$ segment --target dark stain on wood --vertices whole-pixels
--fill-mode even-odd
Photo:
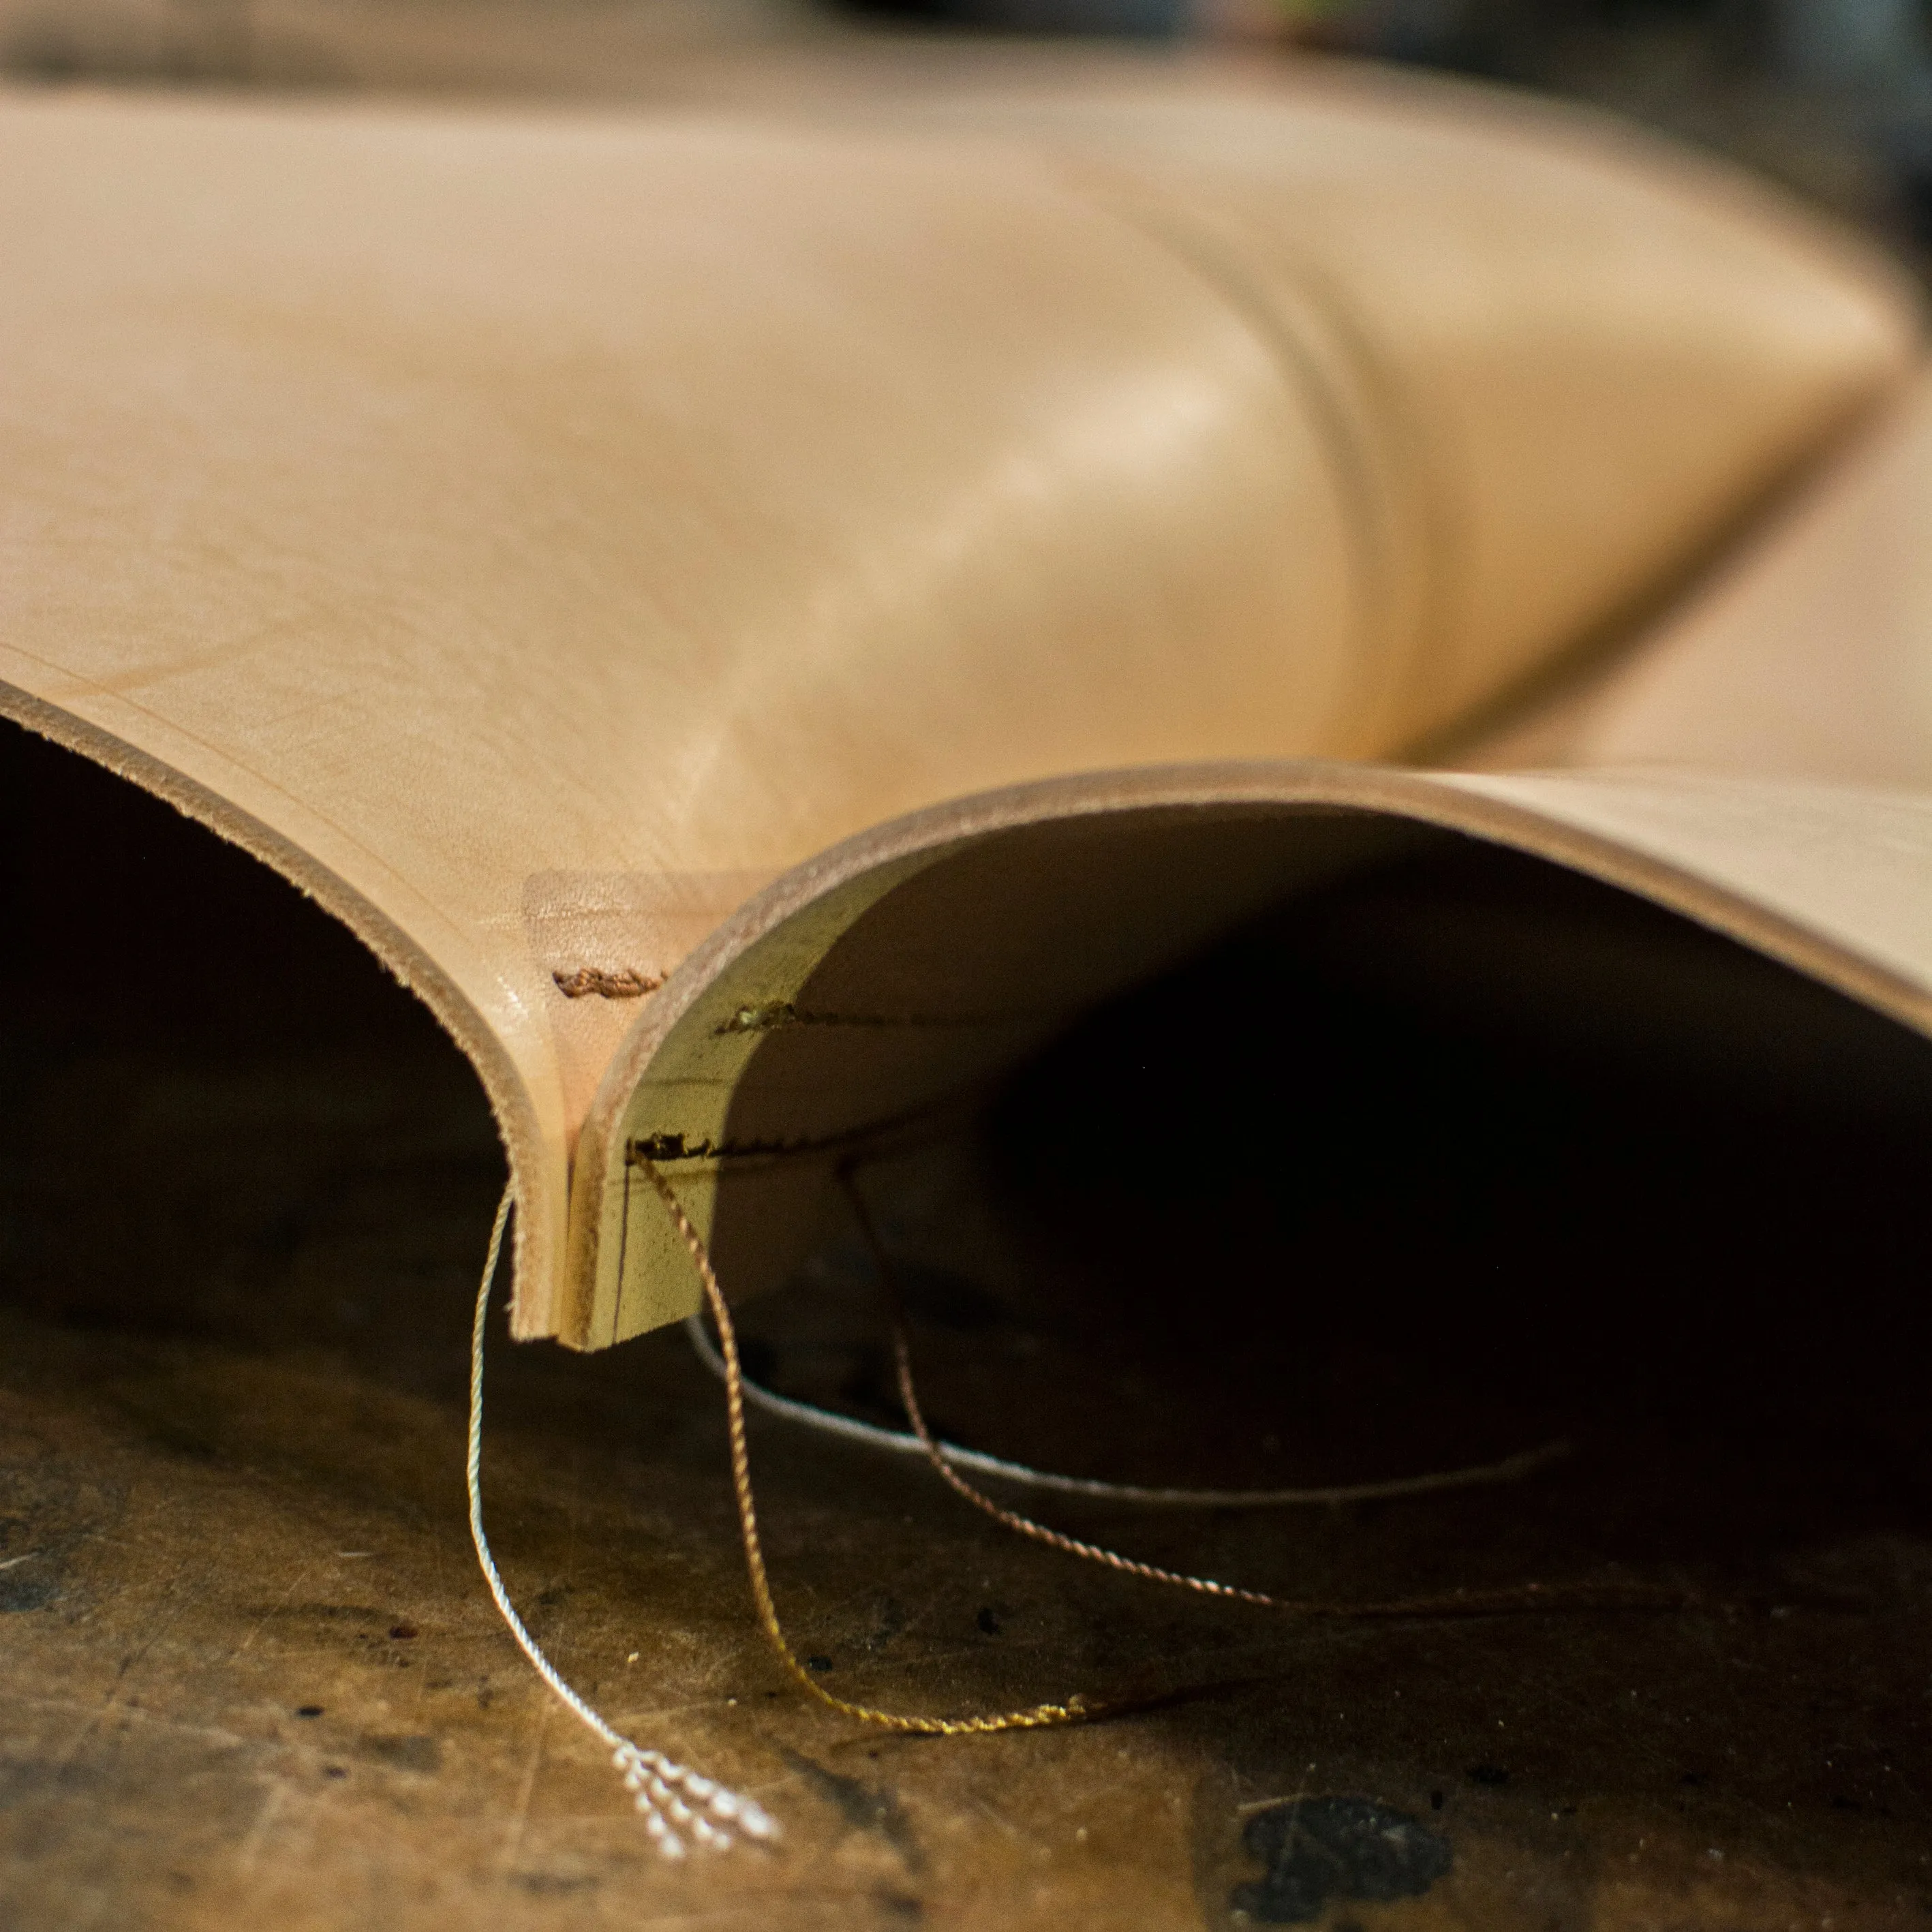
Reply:
[[[1274,1806],[1251,1816],[1243,1830],[1244,1846],[1265,1867],[1262,1879],[1234,1887],[1232,1908],[1264,1924],[1303,1924],[1315,1921],[1331,1900],[1384,1903],[1422,1896],[1450,1870],[1454,1858],[1448,1839],[1408,1814],[1369,1798],[1344,1796],[1308,1797]]]
[[[832,1806],[848,1828],[875,1834],[896,1852],[909,1876],[916,1877],[926,1871],[926,1860],[909,1818],[896,1791],[884,1785],[868,1785],[862,1780],[831,1770],[800,1752],[788,1749],[782,1754],[786,1763],[801,1776],[810,1789]]]

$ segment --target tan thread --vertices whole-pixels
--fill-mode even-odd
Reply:
[[[934,1029],[1010,1025],[1022,1023],[1030,1016],[844,1014],[799,1009],[789,1001],[774,1000],[742,1006],[713,1030],[720,1036],[740,1033],[771,1031],[793,1028],[898,1028]]]
[[[803,1666],[784,1636],[773,1600],[759,1538],[749,1469],[740,1368],[734,1328],[706,1246],[666,1179],[647,1158],[636,1160],[656,1190],[692,1259],[718,1330],[728,1370],[726,1385],[728,1433],[734,1491],[753,1596],[761,1627],[789,1676],[814,1699],[848,1717],[897,1732],[931,1736],[962,1736],[1051,1727],[1080,1722],[1096,1714],[1078,1696],[1070,1696],[1064,1703],[1043,1703],[1025,1710],[961,1719],[893,1714],[842,1699],[826,1690]]]
[[[586,966],[567,973],[560,970],[552,972],[553,981],[566,997],[573,1000],[592,995],[608,999],[625,1000],[638,998],[658,989],[664,982],[661,976],[646,974],[628,968],[610,970]]]
[[[658,1131],[626,1142],[626,1161],[662,1162],[686,1161],[765,1161],[821,1155],[846,1149],[862,1140],[875,1139],[897,1123],[874,1123],[814,1139],[715,1141],[707,1137],[689,1138],[678,1131]]]

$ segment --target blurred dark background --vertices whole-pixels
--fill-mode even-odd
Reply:
[[[1380,58],[1483,77],[1597,104],[1724,153],[1849,217],[1899,250],[1923,274],[1932,271],[1932,10],[1927,0],[0,0],[0,72],[28,80],[544,95],[674,101],[782,98],[787,88],[929,80],[939,62],[976,71],[1112,57],[1154,62],[1195,58],[1209,49],[1266,62],[1328,53]]]

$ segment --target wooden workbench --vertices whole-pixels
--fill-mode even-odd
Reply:
[[[1680,1586],[1681,1610],[1334,1622],[1222,1606],[1134,1583],[1027,1545],[958,1504],[928,1472],[758,1420],[752,1441],[776,1586],[797,1645],[841,1694],[908,1710],[993,1708],[1080,1691],[1134,1707],[1081,1730],[950,1742],[875,1735],[806,1701],[778,1672],[752,1620],[726,1476],[720,1390],[674,1330],[590,1358],[495,1338],[485,1486],[511,1586],[558,1664],[622,1727],[754,1792],[785,1826],[780,1849],[660,1863],[597,1748],[535,1680],[489,1604],[467,1543],[461,1472],[469,1311],[501,1166],[482,1100],[454,1049],[318,913],[160,809],[38,752],[27,762],[41,834],[10,853],[0,1412],[0,1922],[23,1932],[103,1928],[1184,1928],[1259,1923],[1539,1932],[1921,1927],[1932,1916],[1932,1505],[1908,1304],[1827,1282],[1804,1307],[1734,1282],[1732,1311],[1686,1340],[1652,1302],[1642,1358],[1678,1365],[1634,1405],[1588,1369],[1502,1360],[1446,1272],[1449,1313],[1407,1348],[1434,1291],[1395,1280],[1366,1231],[1360,1265],[1300,1282],[1243,1280],[1223,1256],[1184,1288],[1183,1328],[1150,1327],[1145,1297],[1046,1254],[1024,1267],[937,1183],[908,1265],[921,1364],[940,1425],[1009,1452],[1145,1480],[1322,1480],[1505,1452],[1574,1421],[1575,1453],[1524,1484],[1372,1507],[1180,1522],[1085,1508],[1056,1518],[1152,1557],[1274,1588],[1354,1600],[1576,1576]],[[848,1246],[746,1318],[754,1366],[782,1387],[890,1419],[879,1316]],[[1696,1356],[1710,1336],[1773,1330],[1819,1364],[1814,1413],[1744,1402],[1750,1364]],[[48,849],[54,823],[91,856],[80,885]],[[1155,1228],[1146,1266],[1173,1266]]]

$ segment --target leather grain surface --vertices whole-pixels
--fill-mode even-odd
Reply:
[[[831,878],[812,856],[898,814],[1064,772],[1196,761],[1182,802],[1376,800],[1382,780],[1235,763],[1398,754],[1616,617],[1896,384],[1914,352],[1916,317],[1885,274],[1727,180],[1533,112],[1366,86],[1215,98],[1186,92],[972,104],[908,117],[633,118],[13,95],[0,102],[0,459],[6,478],[0,664],[12,714],[159,791],[275,865],[351,923],[429,1001],[479,1066],[511,1151],[520,1193],[518,1328],[585,1342],[595,1242],[565,1240],[572,1169],[592,1216],[626,1100],[674,1010],[755,924],[808,903]],[[1882,835],[1856,802],[1797,807],[1836,829],[1738,928],[1798,923],[1845,978],[1914,984],[1925,955],[1879,947],[1840,916],[1844,854]],[[1637,872],[1702,878],[1713,907],[1759,892],[1730,818],[1672,797]],[[1508,802],[1522,843],[1608,850],[1625,836],[1559,788]],[[1414,781],[1414,810],[1488,825],[1495,800]],[[763,884],[804,866],[722,940],[699,944]],[[1010,810],[961,810],[952,837]],[[1120,802],[1098,781],[1079,810]]]
[[[1910,393],[1766,524],[1724,569],[1623,658],[1600,666],[1469,748],[1472,760],[1497,768],[1526,764],[1666,764],[1737,776],[1778,776],[1924,790],[1932,784],[1932,381],[1922,376]]]

